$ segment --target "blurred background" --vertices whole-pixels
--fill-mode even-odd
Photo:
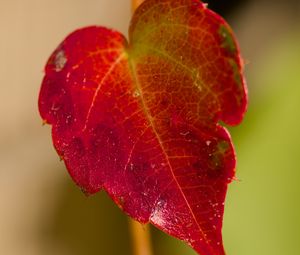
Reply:
[[[0,115],[0,254],[9,255],[84,255],[88,254],[117,255],[132,255],[127,225],[127,219],[103,192],[88,198],[74,185],[52,146],[49,126],[42,127],[42,122],[38,114],[37,99],[45,62],[50,54],[68,33],[86,25],[99,24],[117,29],[126,34],[130,16],[130,0],[0,0]],[[265,255],[300,254],[300,69],[300,0],[272,0],[217,1],[208,1],[210,8],[225,16],[236,32],[246,64],[246,73],[249,89],[250,106],[244,122],[238,127],[230,128],[238,155],[237,177],[240,181],[235,181],[230,185],[226,203],[223,233],[227,255]],[[155,255],[196,255],[186,245],[152,228]]]

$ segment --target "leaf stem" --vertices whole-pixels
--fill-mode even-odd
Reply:
[[[150,229],[148,223],[147,225],[143,225],[140,223],[130,218],[129,219],[129,223],[131,236],[132,240],[133,252],[134,255],[153,255],[152,250],[151,243],[150,238],[151,240],[150,233]]]
[[[134,10],[145,0],[131,0],[132,5],[131,3],[132,7],[132,12],[136,11]]]

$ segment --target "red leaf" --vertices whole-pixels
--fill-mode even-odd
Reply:
[[[187,242],[198,252],[204,255],[224,255],[221,232],[225,197],[228,184],[234,176],[235,156],[230,137],[225,128],[218,125],[219,120],[232,125],[241,122],[246,106],[246,93],[238,47],[227,23],[198,0],[146,0],[135,13],[132,19],[129,35],[129,42],[118,32],[101,27],[90,27],[78,30],[67,37],[54,52],[47,63],[45,76],[40,93],[39,107],[42,118],[51,125],[54,145],[58,153],[63,159],[72,178],[84,191],[91,194],[104,189],[125,212],[140,222],[150,222],[169,234]]]

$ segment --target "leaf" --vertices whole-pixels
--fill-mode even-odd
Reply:
[[[142,223],[150,222],[167,233],[189,243],[200,255],[224,255],[221,232],[225,197],[228,183],[233,179],[236,160],[230,137],[226,129],[218,124],[219,120],[231,125],[239,124],[245,111],[247,98],[238,47],[229,26],[221,17],[207,9],[206,5],[197,0],[146,0],[137,10],[132,19],[129,31],[129,42],[118,32],[102,27],[89,27],[78,30],[67,37],[58,47],[49,59],[39,98],[39,110],[44,121],[52,125],[52,133],[54,145],[73,179],[86,193],[91,194],[104,189],[124,212]]]

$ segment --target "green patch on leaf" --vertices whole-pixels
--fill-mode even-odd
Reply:
[[[240,89],[243,85],[243,81],[242,78],[240,74],[241,73],[240,68],[237,63],[234,59],[228,59],[229,62],[232,68],[233,72],[233,76],[234,80]]]
[[[237,49],[234,38],[229,30],[225,25],[221,25],[219,29],[219,33],[221,36],[223,40],[223,42],[221,46],[226,49],[232,54],[236,54],[237,53]]]

